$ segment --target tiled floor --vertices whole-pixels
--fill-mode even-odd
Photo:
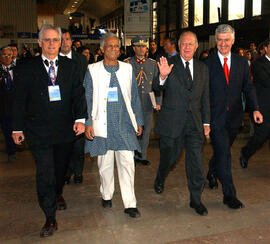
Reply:
[[[239,244],[270,243],[270,155],[267,144],[250,160],[248,169],[240,168],[238,159],[240,149],[248,140],[244,138],[238,138],[234,144],[232,152],[233,166],[233,175],[239,199],[243,201],[246,207],[240,210],[231,210],[222,204],[222,198],[221,189],[211,190],[206,187],[203,193],[202,199],[210,212],[207,217],[198,216],[189,206],[189,194],[187,189],[184,165],[184,156],[182,155],[173,171],[169,175],[166,181],[164,194],[156,195],[152,187],[158,165],[159,158],[158,141],[152,139],[149,150],[150,166],[136,166],[136,194],[138,202],[138,207],[142,215],[139,219],[132,219],[123,214],[123,206],[119,189],[117,180],[112,209],[103,209],[100,204],[101,198],[99,192],[99,177],[95,159],[86,158],[83,184],[79,185],[72,184],[65,186],[64,195],[68,205],[67,210],[56,213],[59,229],[53,236],[45,239],[39,238],[39,231],[44,222],[44,218],[37,202],[35,186],[35,165],[30,152],[26,150],[17,153],[17,161],[8,164],[6,154],[0,152],[0,243],[68,243],[133,244],[189,244],[200,243],[207,244],[218,243]],[[204,161],[206,166],[212,152],[211,146],[207,144],[204,149]],[[3,151],[3,139],[0,135],[0,151]]]

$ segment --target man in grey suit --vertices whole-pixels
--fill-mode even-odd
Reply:
[[[200,215],[207,215],[208,212],[206,208],[201,202],[201,194],[205,183],[204,170],[202,159],[202,151],[204,136],[208,136],[210,132],[209,78],[207,66],[198,60],[193,58],[193,56],[198,46],[198,42],[195,33],[188,31],[181,34],[178,42],[180,54],[173,57],[168,60],[162,57],[158,63],[160,73],[158,78],[154,79],[153,88],[159,91],[163,90],[164,94],[161,111],[158,117],[154,132],[160,134],[160,163],[155,182],[154,188],[157,194],[162,193],[164,185],[165,177],[180,155],[181,151],[185,146],[186,152],[186,157],[185,161],[188,186],[190,193],[190,207],[194,209]]]
[[[141,147],[142,153],[135,151],[135,162],[144,165],[149,165],[150,163],[147,159],[147,150],[149,143],[150,131],[151,133],[153,106],[157,111],[160,110],[160,93],[156,93],[156,105],[152,104],[149,93],[152,92],[152,82],[154,77],[158,75],[158,69],[156,61],[145,57],[148,45],[147,38],[142,36],[136,36],[131,40],[135,54],[133,57],[128,58],[124,61],[131,64],[136,78],[138,91],[141,101],[143,111],[144,121],[144,127],[142,135],[139,138],[139,142]]]

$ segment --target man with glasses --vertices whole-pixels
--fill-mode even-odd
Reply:
[[[13,141],[11,136],[12,132],[12,120],[13,122],[12,113],[12,107],[14,100],[14,84],[13,80],[16,73],[13,69],[12,63],[12,59],[13,53],[11,47],[3,47],[0,51],[0,109],[0,122],[4,137],[5,137],[6,151],[8,155],[8,161],[10,162],[16,160],[16,147]]]
[[[40,237],[46,237],[52,235],[57,228],[56,216],[56,210],[62,210],[66,209],[66,204],[62,195],[67,162],[69,161],[72,144],[73,139],[84,132],[84,122],[87,115],[86,105],[83,87],[79,77],[78,67],[74,61],[60,56],[58,56],[61,43],[61,29],[50,25],[43,25],[40,31],[38,43],[42,50],[42,55],[34,58],[26,63],[21,65],[16,83],[16,89],[14,101],[14,109],[13,113],[14,119],[12,136],[15,143],[20,145],[24,139],[24,135],[33,154],[36,164],[36,179],[37,191],[39,203],[46,217],[46,221],[40,233]]]

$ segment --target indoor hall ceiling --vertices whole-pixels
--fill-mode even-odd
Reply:
[[[117,2],[119,2],[119,0],[77,0],[78,1],[79,3],[79,7],[74,9],[72,12],[76,11],[77,12],[86,12],[91,15],[95,16],[98,18],[102,17],[108,14],[117,8],[118,6]],[[59,11],[63,13],[65,12],[66,13],[70,11],[70,7],[76,0],[42,0],[37,0],[37,2],[44,3],[44,2],[50,5],[54,5]]]

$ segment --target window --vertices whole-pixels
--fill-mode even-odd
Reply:
[[[218,8],[220,12],[221,15],[221,0],[210,0],[209,4],[210,4],[209,21],[209,23],[215,23],[219,22],[218,13]]]
[[[195,0],[195,4],[194,19],[194,26],[202,25],[203,23],[203,0]]]
[[[157,28],[157,2],[153,2],[153,3],[152,7],[153,5],[152,20],[152,24],[153,34],[152,38],[154,39],[156,38]]]
[[[183,15],[182,28],[184,28],[188,27],[189,11],[188,12],[189,6],[189,0],[184,0],[183,5]]]
[[[252,15],[253,16],[261,15],[261,0],[253,0]]]
[[[236,0],[238,1],[233,0],[229,0],[229,8],[228,19],[231,20],[244,18],[245,1],[246,0]]]

